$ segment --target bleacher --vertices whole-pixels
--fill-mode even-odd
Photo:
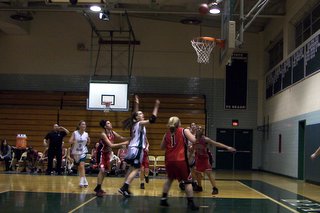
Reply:
[[[28,146],[31,146],[40,151],[43,151],[43,139],[47,132],[53,128],[53,125],[57,120],[58,109],[44,109],[41,105],[39,109],[29,108],[16,108],[13,106],[10,108],[0,108],[0,138],[6,138],[10,146],[15,144],[17,134],[26,134],[28,138]]]
[[[0,91],[0,138],[6,138],[10,145],[15,145],[16,134],[26,134],[28,137],[28,146],[31,146],[40,151],[44,150],[43,143],[43,139],[48,132],[52,130],[54,123],[58,123],[66,128],[71,132],[75,130],[80,120],[85,120],[87,123],[87,130],[91,139],[90,148],[99,140],[100,134],[102,130],[98,123],[102,119],[107,119],[111,121],[114,131],[124,136],[129,137],[129,130],[122,130],[122,121],[130,117],[131,112],[116,112],[90,111],[86,110],[87,93],[83,92],[49,92],[27,91]],[[147,135],[150,146],[150,155],[158,156],[164,154],[164,150],[160,150],[160,144],[164,134],[167,130],[166,124],[170,116],[178,116],[181,120],[183,127],[187,127],[192,122],[205,126],[206,117],[205,104],[205,99],[203,96],[185,95],[150,94],[138,94],[140,99],[139,110],[143,111],[146,119],[151,115],[154,105],[155,98],[161,101],[157,122],[147,127]],[[129,96],[131,110],[134,96]],[[65,138],[66,145],[69,139],[70,135]],[[115,154],[118,151],[114,150]]]

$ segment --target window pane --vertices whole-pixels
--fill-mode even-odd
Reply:
[[[312,20],[313,22],[319,18],[320,18],[320,4],[316,6],[317,7],[313,9],[312,14]]]
[[[303,21],[303,31],[304,31],[310,27],[311,23],[311,16],[310,15],[306,17]]]
[[[303,35],[302,34],[302,23],[300,22],[296,27],[295,34],[296,32],[296,37]]]
[[[303,34],[303,41],[307,40],[311,35],[311,31],[310,28],[306,30]]]
[[[283,59],[283,39],[281,39],[270,49],[268,53],[269,53],[269,67],[270,69],[274,67],[277,64]]]
[[[298,36],[300,37],[296,37],[295,46],[296,47],[298,47],[302,42],[302,36]]]
[[[313,34],[318,30],[320,29],[320,19],[317,20],[317,21],[312,24],[312,34]]]

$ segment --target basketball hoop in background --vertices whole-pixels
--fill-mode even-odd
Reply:
[[[211,53],[215,46],[217,45],[222,48],[224,47],[224,40],[218,39],[211,37],[198,37],[191,40],[191,43],[197,54],[198,59],[197,60],[198,63],[202,63],[206,64],[209,63]]]
[[[103,106],[104,104],[105,106],[104,112],[107,113],[111,111],[111,106],[112,102],[108,101],[109,102],[102,102]]]

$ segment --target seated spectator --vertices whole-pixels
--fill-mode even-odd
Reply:
[[[36,172],[37,168],[38,156],[38,152],[31,147],[28,147],[26,151],[22,154],[20,159],[19,162],[18,172],[27,172],[29,173]]]
[[[24,151],[21,155],[19,160],[18,161],[18,166],[16,170],[18,171],[16,172],[26,172],[27,163],[26,162],[27,155],[27,151]],[[19,150],[18,148],[17,150]]]
[[[92,166],[93,169],[94,167],[94,169],[98,167],[99,164],[97,163],[99,162],[98,157],[98,153],[100,150],[99,151],[100,143],[98,142],[94,145],[96,146],[92,148],[91,153],[91,162],[90,162]]]
[[[98,142],[99,144],[97,148],[96,159],[96,164],[99,165],[100,164],[101,156],[101,150],[103,149],[104,145],[103,141],[101,140]]]
[[[11,146],[7,143],[6,139],[4,139],[1,141],[0,150],[0,161],[4,161],[5,163],[5,171],[9,171],[10,169],[10,162],[12,158],[11,151]]]
[[[23,152],[24,154],[26,150],[27,149],[22,148],[18,148],[13,146],[11,147],[13,151],[12,154],[13,152],[11,167],[12,167],[11,169],[15,171],[17,168],[16,169],[17,162],[18,164],[20,160],[21,160]]]
[[[110,165],[111,169],[110,173],[114,173],[116,176],[119,172],[120,165],[121,163],[120,159],[117,155],[116,156],[112,150],[110,157]]]
[[[121,145],[123,146],[119,149],[118,150],[118,156],[120,160],[119,170],[120,174],[123,174],[123,176],[126,172],[127,164],[124,159],[125,159],[126,156],[128,151],[127,146],[128,145]]]
[[[33,149],[33,147],[28,147],[27,151],[26,162],[26,170],[29,174],[30,173],[36,172],[37,168],[37,163],[39,158],[38,153],[38,151]]]
[[[74,160],[71,155],[71,150],[72,148],[70,147],[68,148],[67,149],[67,154],[66,158],[67,170],[68,174],[71,174],[72,173],[72,169],[74,165]]]
[[[48,157],[48,149],[47,146],[43,152],[38,152],[38,156],[39,156],[37,164],[37,173],[41,173],[46,171],[47,167]]]
[[[61,168],[62,166],[61,171],[66,171],[67,169],[67,148],[62,148],[62,161]]]

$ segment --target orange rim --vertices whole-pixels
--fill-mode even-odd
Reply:
[[[213,37],[198,37],[192,40],[200,40],[200,41],[202,40],[207,41],[216,42],[216,43],[219,47],[224,48],[224,40],[215,38]]]

